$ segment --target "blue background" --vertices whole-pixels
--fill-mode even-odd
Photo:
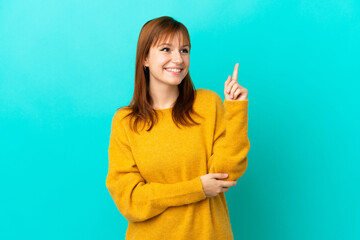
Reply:
[[[249,138],[251,143],[248,171],[226,195],[235,239],[360,239],[359,109],[360,51],[360,2],[355,0],[299,1],[280,0],[204,1],[35,1],[2,0],[0,4],[0,191],[0,239],[124,239],[127,221],[118,211],[105,186],[108,163],[107,155],[112,117],[118,107],[128,104],[133,94],[136,45],[140,29],[147,20],[167,15],[183,23],[189,30],[192,45],[190,72],[196,88],[214,89],[224,100],[223,87],[228,75],[232,73],[235,63],[239,63],[239,83],[249,90]]]

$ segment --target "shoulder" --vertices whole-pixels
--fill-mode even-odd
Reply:
[[[207,103],[211,103],[215,102],[216,103],[223,102],[223,101],[219,94],[217,92],[207,89],[201,88],[196,90],[199,97],[199,98],[204,99]]]
[[[202,89],[196,89],[197,93],[196,100],[194,104],[194,110],[195,110],[207,118],[211,118],[215,116],[215,113],[219,111],[218,109],[222,110],[224,107],[223,101],[219,95],[219,94],[214,91],[207,89],[200,88]]]
[[[127,122],[129,117],[127,117],[132,111],[131,109],[126,106],[125,107],[121,107],[117,109],[117,110],[114,114],[112,120],[112,124],[115,125],[123,125],[126,120]]]

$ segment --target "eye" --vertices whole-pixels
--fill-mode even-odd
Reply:
[[[188,50],[186,49],[181,49],[186,52],[183,53],[188,53]],[[166,49],[169,50],[171,48],[164,48],[162,49],[160,50],[162,51]],[[168,52],[167,50],[166,52]]]

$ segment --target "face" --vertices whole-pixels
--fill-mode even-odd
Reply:
[[[189,54],[190,50],[189,46],[183,43],[182,40],[181,34],[175,34],[172,40],[160,41],[157,46],[153,46],[149,49],[149,53],[145,61],[144,66],[149,67],[149,72],[150,82],[153,84],[179,85],[184,78],[187,74],[189,70],[190,60],[190,56]]]

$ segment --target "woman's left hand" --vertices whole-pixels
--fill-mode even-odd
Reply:
[[[233,76],[229,75],[228,79],[225,82],[225,87],[224,92],[225,96],[225,100],[230,101],[236,101],[247,100],[248,92],[248,90],[240,85],[237,80],[238,80],[238,72],[239,64],[237,63],[236,62],[233,74]]]

